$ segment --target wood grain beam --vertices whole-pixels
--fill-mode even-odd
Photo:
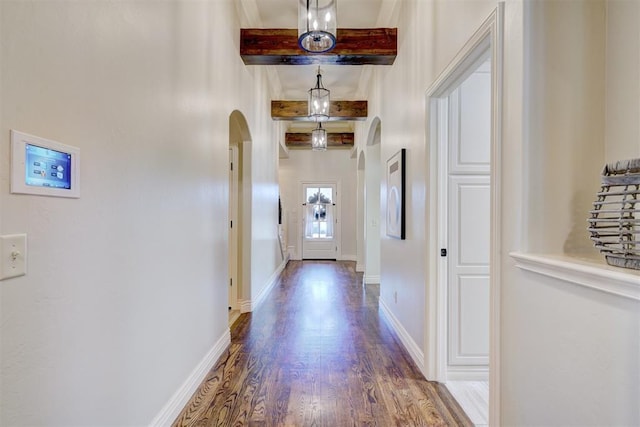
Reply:
[[[330,106],[330,116],[329,121],[339,121],[366,120],[368,112],[367,101],[331,101]],[[295,101],[271,100],[271,116],[273,120],[308,121],[308,101]]]
[[[327,147],[346,148],[352,148],[354,145],[354,133],[333,133],[327,132]],[[285,133],[285,144],[287,147],[302,148],[311,148],[311,133]]]
[[[298,65],[321,64],[346,65],[390,65],[394,63],[397,53],[397,28],[383,28],[355,29],[339,28],[337,32],[336,46],[329,52],[318,54],[309,53],[301,49],[298,45],[298,34],[297,29],[241,29],[240,42],[240,55],[246,65]]]

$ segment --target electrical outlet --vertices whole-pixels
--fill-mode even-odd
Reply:
[[[16,234],[12,235],[0,236],[0,280],[21,276],[26,274],[26,258],[27,254],[26,249],[26,234]]]

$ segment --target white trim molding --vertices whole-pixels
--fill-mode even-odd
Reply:
[[[250,299],[248,300],[244,300],[240,299],[239,301],[238,299],[238,304],[241,313],[247,313],[252,311],[252,304]]]
[[[380,284],[380,276],[378,275],[367,275],[365,272],[365,275],[363,277],[363,283],[366,284]]]
[[[160,426],[169,426],[174,422],[198,388],[208,373],[229,346],[231,342],[230,330],[228,328],[217,341],[212,348],[198,364],[177,391],[175,392],[149,425],[153,427]]]
[[[447,366],[447,381],[454,381],[458,380],[463,381],[488,381],[489,377],[489,370],[488,366]]]
[[[587,260],[567,256],[530,254],[517,252],[513,252],[509,254],[516,262],[516,267],[534,273],[566,282],[594,289],[626,298],[640,301],[640,272],[633,270],[623,271],[619,268]]]
[[[416,365],[423,374],[424,376],[424,354],[419,346],[412,338],[397,318],[393,314],[381,298],[379,298],[379,306],[380,310],[387,320],[388,320],[391,327],[396,334]]]
[[[251,312],[258,308],[264,301],[267,296],[275,286],[278,281],[280,275],[286,266],[289,260],[288,254],[283,261],[270,277],[266,285],[255,299],[251,300],[239,300],[239,304],[241,313]]]

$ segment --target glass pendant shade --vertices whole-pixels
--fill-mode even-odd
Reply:
[[[313,53],[319,53],[326,52],[334,48],[336,41],[337,15],[336,14],[336,0],[299,0],[298,15],[298,44],[304,50]]]
[[[308,115],[310,119],[319,122],[325,121],[329,119],[330,105],[330,91],[322,86],[322,77],[318,68],[317,81],[316,86],[308,91],[309,95],[308,100]]]
[[[327,137],[326,130],[322,128],[322,124],[319,123],[317,128],[312,131],[312,150],[317,151],[325,151],[327,148]]]

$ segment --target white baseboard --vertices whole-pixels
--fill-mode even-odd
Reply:
[[[170,426],[176,419],[189,401],[192,396],[205,378],[207,374],[214,366],[216,362],[229,346],[231,341],[229,328],[227,329],[210,350],[195,368],[178,390],[174,393],[155,418],[151,421],[150,426]]]
[[[355,255],[346,255],[342,254],[340,260],[347,261],[357,261],[357,256]]]
[[[383,300],[379,298],[379,306],[380,310],[389,322],[392,328],[411,357],[414,362],[422,373],[425,373],[424,364],[424,353],[412,338],[403,326],[390,310]]]
[[[364,272],[365,270],[365,269],[364,265],[360,264],[357,263],[355,269],[356,272]]]
[[[364,284],[379,284],[380,282],[380,276],[378,275],[367,275],[365,274],[363,278]]]
[[[289,260],[288,254],[286,257],[277,269],[273,273],[269,279],[266,286],[262,290],[258,296],[254,299],[250,300],[240,300],[238,301],[240,308],[241,313],[251,312],[258,308],[260,304],[262,304],[267,296],[272,290],[275,286],[281,273],[286,266]]]
[[[251,312],[251,300],[238,300],[238,304],[241,313],[246,313]]]
[[[489,381],[489,370],[488,366],[447,366],[447,381]]]

